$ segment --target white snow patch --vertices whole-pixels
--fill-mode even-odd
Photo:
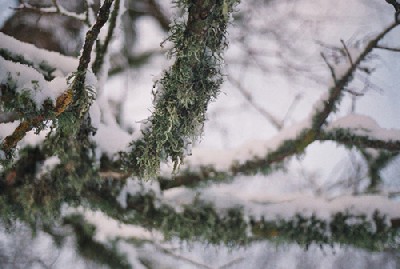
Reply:
[[[19,93],[28,92],[38,108],[40,108],[43,103],[46,99],[50,99],[54,104],[57,97],[61,95],[68,87],[66,79],[58,77],[49,82],[45,80],[42,75],[34,69],[22,64],[10,62],[0,58],[0,84],[8,84],[10,77],[16,84],[17,90]]]
[[[61,162],[58,156],[53,156],[51,157],[46,159],[43,164],[40,168],[38,173],[37,174],[36,178],[39,178],[45,174],[51,172],[51,170]]]
[[[136,179],[129,178],[121,191],[120,192],[117,198],[117,200],[123,208],[127,208],[127,196],[129,195],[133,196],[138,194],[139,193],[143,194],[147,193],[152,192],[158,196],[160,196],[161,190],[160,192],[160,187],[157,181],[142,181],[138,179],[134,178]]]
[[[13,121],[15,122],[5,123],[0,124],[0,142],[6,137],[12,134],[14,131],[18,126],[20,122],[21,121]]]
[[[331,131],[337,129],[347,129],[353,133],[357,135],[371,137],[369,138],[385,141],[391,141],[400,140],[400,130],[396,129],[391,129],[381,128],[375,120],[368,116],[353,114],[346,116],[341,118],[329,124],[326,130]]]
[[[101,242],[105,242],[109,239],[113,239],[118,237],[127,238],[136,238],[144,240],[153,240],[157,238],[162,239],[162,235],[154,232],[151,232],[140,226],[123,224],[107,216],[103,213],[98,211],[95,212],[91,211],[84,211],[83,213],[87,221],[92,224],[96,226],[96,232],[95,239]]]
[[[245,216],[260,219],[263,217],[268,220],[279,219],[291,219],[298,214],[308,217],[314,215],[319,218],[329,220],[335,213],[347,211],[353,215],[364,214],[370,218],[376,210],[390,218],[398,218],[400,215],[400,203],[389,199],[383,196],[375,195],[343,196],[331,199],[298,193],[275,195],[274,194],[245,199],[238,194],[236,190],[228,189],[211,189],[199,193],[194,190],[183,187],[171,189],[164,192],[165,202],[176,209],[178,212],[182,210],[183,206],[192,203],[195,198],[215,204],[216,209],[222,212],[230,208],[242,208],[244,212]]]
[[[134,136],[128,134],[127,132],[116,125],[112,126],[100,123],[97,128],[96,134],[93,138],[97,145],[101,150],[101,151],[105,153],[111,157],[115,154],[121,151],[126,151],[128,148],[131,141],[134,140]]]
[[[40,49],[31,44],[25,43],[18,40],[12,37],[0,32],[0,47],[8,50],[16,54],[21,55],[27,60],[31,61],[37,65],[39,65],[45,61],[49,65],[57,69],[55,75],[67,76],[71,72],[75,71],[78,65],[78,59],[62,55],[56,52],[51,52],[44,49]]]

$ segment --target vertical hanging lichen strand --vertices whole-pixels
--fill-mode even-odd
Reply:
[[[136,174],[143,177],[150,177],[156,174],[159,169],[160,161],[164,161],[171,157],[176,166],[184,157],[187,145],[201,134],[208,104],[217,96],[223,77],[220,69],[223,61],[222,54],[227,45],[226,36],[226,30],[233,7],[240,1],[236,0],[182,0],[175,3],[187,12],[187,20],[182,22],[176,20],[170,31],[169,41],[174,45],[169,54],[176,59],[174,65],[164,73],[163,77],[155,86],[156,90],[154,98],[155,109],[149,120],[149,128],[143,131],[144,136],[142,140],[134,144],[129,160],[130,164],[136,164]]]

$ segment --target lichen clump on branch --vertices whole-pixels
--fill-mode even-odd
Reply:
[[[134,173],[146,178],[156,175],[159,170],[160,162],[170,159],[174,162],[175,170],[187,153],[187,149],[193,141],[201,135],[208,105],[218,94],[220,86],[223,81],[223,75],[221,71],[221,66],[223,62],[223,52],[227,45],[226,36],[230,15],[238,0],[182,0],[175,2],[177,6],[185,11],[188,19],[184,21],[175,21],[170,31],[170,36],[165,40],[174,43],[169,55],[175,58],[175,62],[169,70],[165,71],[162,79],[156,82],[154,97],[154,112],[148,120],[148,127],[143,132],[143,139],[132,144],[132,150],[127,159],[127,167],[136,167]]]

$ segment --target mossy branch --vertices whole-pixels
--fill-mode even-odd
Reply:
[[[157,175],[161,161],[172,160],[176,167],[184,160],[186,147],[201,135],[208,104],[217,96],[223,77],[220,70],[223,52],[227,44],[225,36],[230,14],[238,1],[232,0],[219,1],[213,0],[199,0],[185,1],[181,0],[176,3],[187,11],[187,22],[177,22],[172,26],[168,40],[175,44],[170,55],[175,57],[175,63],[169,70],[165,72],[163,77],[155,86],[155,109],[148,121],[150,128],[143,131],[143,140],[132,144],[132,152],[125,156],[126,167],[135,167],[133,173],[145,178]]]
[[[359,148],[368,148],[384,150],[395,153],[396,152],[400,152],[400,140],[390,140],[386,141],[376,138],[367,136],[359,135],[352,133],[351,130],[345,129],[336,129],[327,132],[323,131],[318,134],[317,140],[322,141],[334,141],[340,144],[352,147],[353,146]]]
[[[352,79],[354,74],[362,61],[370,54],[377,45],[388,33],[399,25],[399,22],[394,22],[383,30],[374,38],[369,41],[357,58],[352,61],[348,68],[341,77],[335,77],[334,85],[329,90],[328,96],[323,102],[322,106],[314,111],[312,118],[312,125],[303,129],[297,137],[293,139],[287,139],[283,141],[275,149],[268,151],[265,157],[258,157],[250,159],[240,163],[233,161],[229,169],[224,171],[216,169],[213,164],[196,166],[195,161],[192,168],[190,167],[175,177],[179,180],[173,183],[165,177],[161,177],[160,181],[165,188],[174,187],[179,185],[192,186],[199,184],[207,180],[228,180],[233,177],[239,175],[252,175],[259,172],[266,174],[273,170],[274,166],[278,165],[287,158],[302,153],[311,143],[321,140],[329,140],[336,141],[340,144],[365,145],[374,148],[380,148],[389,150],[395,152],[399,151],[399,141],[382,141],[365,137],[345,137],[331,134],[329,135],[322,130],[328,116],[332,114],[340,101],[345,88]]]
[[[54,116],[58,116],[65,111],[66,108],[71,104],[72,100],[72,90],[70,89],[66,91],[56,99],[56,106],[53,108],[49,108],[42,113],[32,118],[27,119],[22,121],[12,134],[4,138],[1,144],[0,148],[6,152],[10,152],[17,144],[21,140],[25,137],[26,133],[42,124],[44,120],[45,121],[54,118]]]
[[[56,108],[50,108],[46,107],[44,111],[33,117],[25,120],[19,124],[15,131],[4,139],[0,147],[0,148],[10,155],[10,152],[25,135],[29,131],[43,123],[44,121],[53,119],[61,114],[72,104],[74,105],[74,113],[79,122],[81,117],[85,113],[89,106],[89,100],[84,86],[85,84],[86,73],[91,59],[91,54],[93,45],[99,34],[101,29],[107,21],[109,16],[110,10],[113,0],[105,0],[99,11],[96,22],[91,29],[87,32],[81,56],[80,56],[78,68],[70,89],[69,89],[56,99]]]
[[[91,205],[113,218],[127,224],[140,224],[149,229],[155,229],[161,231],[167,238],[177,237],[183,240],[198,240],[214,244],[224,243],[229,246],[237,246],[260,240],[267,240],[284,243],[296,243],[307,248],[312,244],[322,246],[331,246],[335,244],[353,246],[369,250],[380,251],[386,248],[398,248],[399,244],[395,241],[400,232],[397,218],[393,218],[388,222],[388,218],[377,211],[370,218],[363,214],[353,214],[349,212],[342,212],[334,213],[329,220],[319,218],[315,215],[305,216],[298,214],[288,218],[273,218],[269,219],[249,217],[249,221],[243,214],[243,210],[237,207],[228,208],[222,213],[210,203],[196,199],[191,203],[184,205],[182,211],[177,212],[170,206],[157,199],[153,193],[144,193],[127,197],[127,208],[122,208],[119,203],[110,197],[106,199],[102,198],[104,191],[92,190],[91,195],[86,197]]]
[[[79,252],[84,258],[102,265],[107,265],[111,268],[115,268],[128,269],[132,268],[128,261],[127,257],[122,254],[120,254],[116,248],[112,246],[108,246],[105,244],[98,241],[94,238],[96,231],[96,227],[90,223],[86,222],[83,216],[78,214],[70,215],[63,219],[64,225],[68,225],[72,226],[76,236],[76,242],[77,248]]]
[[[88,67],[91,60],[91,55],[94,44],[99,34],[101,29],[105,24],[109,17],[111,6],[114,0],[105,0],[98,13],[95,24],[91,28],[86,34],[85,40],[80,58],[79,59],[79,64],[72,85],[72,89],[74,96],[73,100],[74,104],[74,110],[77,114],[76,116],[79,120],[86,111],[91,100],[89,100],[84,86],[85,84],[85,80]]]

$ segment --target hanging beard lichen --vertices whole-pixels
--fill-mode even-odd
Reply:
[[[142,130],[143,138],[132,145],[132,151],[127,158],[127,167],[135,166],[133,173],[146,178],[156,175],[159,171],[160,161],[165,161],[171,158],[176,168],[186,155],[186,150],[191,141],[201,135],[208,105],[217,95],[224,78],[221,72],[221,65],[223,61],[222,54],[227,45],[226,36],[226,31],[231,13],[238,0],[184,0],[176,2],[177,6],[187,12],[187,20],[182,22],[175,21],[170,31],[170,35],[167,40],[174,44],[169,56],[176,58],[173,66],[163,74],[163,78],[155,84],[154,103],[155,109],[148,121],[149,128]]]

